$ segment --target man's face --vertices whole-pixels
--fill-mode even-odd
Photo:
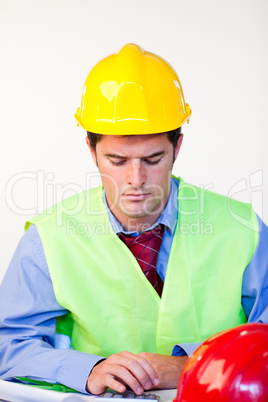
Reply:
[[[139,227],[149,226],[155,222],[161,214],[168,200],[170,189],[170,181],[173,162],[173,146],[166,135],[141,135],[125,136],[103,135],[101,140],[97,144],[95,153],[91,148],[92,156],[100,172],[103,186],[105,190],[108,204],[112,212],[122,225],[126,229],[130,230]],[[175,150],[175,157],[177,156],[181,143],[182,135]]]

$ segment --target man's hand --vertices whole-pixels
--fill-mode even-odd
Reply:
[[[147,357],[143,356],[143,353],[136,355],[129,352],[121,352],[118,354],[112,355],[94,367],[89,376],[87,382],[87,391],[93,394],[97,395],[102,393],[109,387],[120,393],[125,392],[127,385],[137,394],[140,395],[146,390],[154,388],[159,388],[160,381],[155,370]],[[145,353],[146,356],[152,354]]]
[[[183,368],[185,364],[188,359],[188,356],[168,356],[152,353],[141,352],[139,355],[147,360],[154,369],[157,374],[160,381],[161,382],[153,388],[164,389],[177,388],[179,378]]]

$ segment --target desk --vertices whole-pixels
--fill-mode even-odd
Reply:
[[[70,402],[89,401],[93,402],[96,397],[87,395],[74,393],[64,393],[41,389],[16,383],[0,380],[0,401],[25,402]],[[160,402],[172,402],[172,401],[176,395],[176,388],[171,390],[158,390],[146,392],[147,393],[154,393],[160,396]]]

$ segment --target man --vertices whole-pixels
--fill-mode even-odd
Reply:
[[[267,248],[268,230],[257,217],[250,206],[200,189],[171,176],[172,166],[179,153],[182,142],[181,126],[191,116],[191,110],[185,102],[181,86],[175,71],[161,58],[143,50],[136,45],[130,44],[97,64],[89,74],[83,92],[81,107],[77,110],[76,119],[88,133],[87,142],[94,161],[100,172],[103,188],[93,189],[70,198],[32,219],[26,224],[27,231],[14,256],[1,288],[1,306],[6,305],[1,314],[1,378],[32,382],[59,383],[82,392],[100,394],[108,387],[123,393],[128,385],[137,395],[154,388],[175,388],[188,354],[209,336],[223,329],[232,327],[248,321],[268,322],[267,295]],[[205,232],[195,230],[201,219],[206,225]]]

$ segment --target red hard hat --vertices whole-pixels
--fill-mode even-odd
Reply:
[[[179,381],[177,395],[173,402],[192,402],[196,401],[217,402],[231,402],[235,401],[244,402],[268,402],[268,324],[256,323],[254,324],[244,324],[230,330],[223,331],[209,338],[203,343],[199,347],[188,360],[184,368]]]

